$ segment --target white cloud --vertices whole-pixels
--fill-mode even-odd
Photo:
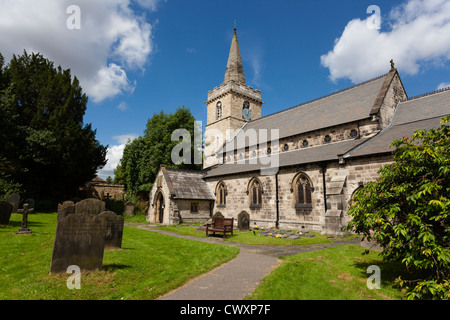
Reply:
[[[98,171],[98,176],[99,176],[105,179],[109,176],[114,177],[114,171],[122,158],[124,149],[129,140],[132,141],[139,136],[136,134],[129,134],[123,135],[113,137],[119,144],[117,145],[109,146],[107,151],[106,160],[107,158],[107,163],[102,169]]]
[[[133,92],[136,83],[128,78],[127,74],[129,70],[144,70],[154,49],[152,38],[152,26],[146,19],[145,15],[142,11],[132,10],[131,0],[97,0],[93,1],[83,0],[76,1],[76,5],[80,7],[80,29],[70,30],[67,26],[67,20],[73,16],[66,12],[68,7],[73,4],[73,0],[0,0],[0,47],[7,62],[15,54],[22,54],[24,48],[28,52],[39,52],[62,67],[71,69],[73,74],[79,78],[84,91],[96,103],[120,94]],[[160,0],[138,0],[138,4],[151,11],[155,11]]]
[[[124,111],[128,110],[129,108],[128,104],[124,101],[122,101],[117,107],[117,109]]]
[[[424,63],[432,63],[439,64],[450,60],[450,1],[442,0],[408,0],[403,4],[393,9],[382,19],[383,27],[389,26],[388,31],[367,28],[367,20],[354,19],[348,23],[340,38],[336,39],[333,50],[321,56],[321,64],[330,70],[330,79],[334,81],[340,78],[348,78],[355,82],[360,82],[387,72],[389,68],[389,62],[392,58],[401,72],[412,75],[417,74]]]
[[[437,88],[437,90],[448,88],[450,87],[450,83],[443,82],[439,84]]]

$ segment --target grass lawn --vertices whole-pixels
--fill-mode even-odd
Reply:
[[[281,258],[285,261],[268,276],[263,280],[261,284],[247,299],[252,300],[375,300],[404,299],[405,297],[401,290],[392,286],[394,278],[398,276],[399,265],[383,263],[377,253],[372,251],[366,255],[361,254],[365,251],[358,245],[344,245],[329,248],[318,251],[300,254]],[[371,265],[376,265],[380,267],[381,289],[371,290],[367,288],[366,281],[373,273],[367,274],[367,267]]]
[[[200,275],[235,257],[240,250],[232,247],[204,243],[171,237],[125,226],[121,250],[105,250],[102,270],[82,273],[80,290],[69,290],[66,285],[69,274],[49,274],[54,239],[56,228],[56,214],[29,214],[29,227],[34,232],[30,235],[16,235],[15,233],[21,226],[21,215],[13,213],[9,226],[0,226],[0,300],[15,299],[19,300],[32,299],[87,299],[91,300],[104,299],[116,300],[121,299],[153,299],[182,285],[190,279]]]
[[[331,242],[329,241],[327,236],[314,233],[315,237],[302,237],[296,240],[285,239],[272,237],[258,236],[261,231],[255,231],[255,235],[252,231],[239,231],[233,230],[233,238],[228,234],[224,241],[229,242],[233,242],[252,245],[307,245],[325,243]],[[168,226],[160,229],[175,232],[186,235],[206,238],[206,232],[197,230],[198,227],[177,225],[179,226]],[[218,233],[215,236],[222,238],[222,234]],[[210,235],[211,238],[213,235]]]

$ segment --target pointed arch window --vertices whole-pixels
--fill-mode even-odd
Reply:
[[[221,120],[222,118],[222,104],[219,100],[219,102],[217,102],[216,107],[216,120]]]
[[[226,205],[226,199],[227,193],[225,184],[222,182],[221,182],[217,185],[216,192],[216,203],[218,207],[225,207]]]
[[[250,199],[250,208],[253,209],[261,208],[262,206],[262,200],[263,190],[261,182],[256,178],[255,178],[250,182],[248,192]]]
[[[291,191],[294,191],[295,206],[297,213],[310,213],[312,210],[312,194],[314,190],[310,179],[305,173],[300,173],[293,181],[293,183]]]

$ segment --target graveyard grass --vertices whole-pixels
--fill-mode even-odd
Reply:
[[[68,274],[49,274],[51,259],[56,228],[56,214],[37,214],[29,215],[29,227],[34,232],[30,235],[16,235],[15,232],[20,228],[22,215],[12,214],[9,226],[0,226],[0,300],[26,300],[33,299],[54,300],[58,299],[71,300],[118,300],[122,299],[145,300],[154,299],[180,286],[189,280],[206,272],[235,257],[239,250],[235,248],[198,242],[166,236],[125,226],[122,245],[122,249],[104,250],[103,269],[81,274],[81,290],[68,290],[67,285]]]
[[[319,251],[304,253],[287,257],[281,257],[284,262],[267,276],[253,293],[245,298],[249,300],[402,300],[406,298],[404,292],[394,285],[394,280],[402,271],[401,265],[383,262],[378,252],[374,251],[364,254],[365,250],[358,245],[344,245],[324,249]],[[371,273],[367,274],[367,268],[371,265],[377,265],[380,269],[381,288],[372,290],[368,288],[366,282]]]

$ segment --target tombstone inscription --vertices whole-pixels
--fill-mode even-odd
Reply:
[[[83,214],[70,214],[58,221],[55,237],[51,262],[50,273],[59,273],[66,272],[67,268],[72,265],[76,265],[82,270],[96,270],[102,267],[104,247],[107,221],[97,215],[87,214]]]

